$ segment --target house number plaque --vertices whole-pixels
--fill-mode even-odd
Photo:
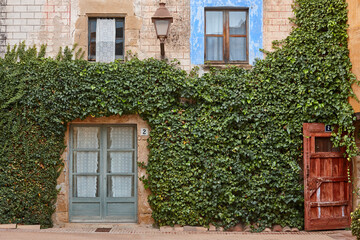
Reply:
[[[148,136],[149,135],[149,131],[148,128],[141,128],[141,136]]]
[[[332,126],[330,125],[325,125],[325,132],[332,132]]]

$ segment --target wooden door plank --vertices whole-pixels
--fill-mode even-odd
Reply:
[[[318,157],[316,160],[316,165],[315,176],[317,177],[321,177],[321,165],[320,160]],[[321,201],[321,190],[322,190],[320,186],[316,191],[316,200],[317,202]],[[321,211],[321,207],[317,207],[318,217],[319,218],[321,218],[322,213]]]
[[[320,158],[318,157],[323,158],[323,157],[326,158],[342,158],[344,156],[343,153],[335,152],[318,152],[314,153],[311,153],[311,158]]]
[[[310,217],[311,217],[310,213],[309,198],[308,183],[308,179],[310,172],[310,165],[309,160],[310,162],[310,157],[309,148],[310,150],[309,141],[309,133],[308,129],[309,125],[308,123],[304,123],[303,126],[303,142],[304,146],[303,148],[304,152],[303,156],[304,168],[303,175],[304,173],[304,210],[305,208],[304,215],[304,226],[306,231],[307,229],[310,224]]]
[[[324,206],[322,207],[338,206],[346,206],[348,205],[348,201],[330,201],[328,202],[323,201],[319,202],[311,202],[310,205],[311,207]]]

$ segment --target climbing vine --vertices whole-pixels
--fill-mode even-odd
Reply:
[[[353,95],[350,87],[356,81],[352,75],[347,46],[347,13],[345,0],[296,0],[294,7],[295,17],[293,21],[296,26],[288,37],[282,41],[275,43],[273,52],[266,52],[266,59],[257,61],[251,71],[233,67],[223,70],[212,69],[200,77],[194,71],[189,75],[178,68],[176,62],[169,63],[152,59],[140,60],[135,57],[127,61],[104,64],[72,59],[72,51],[68,48],[55,59],[45,58],[45,49],[26,48],[24,44],[9,50],[5,57],[0,60],[0,183],[0,223],[29,223],[50,226],[58,191],[56,181],[63,166],[60,156],[65,149],[64,140],[67,123],[77,118],[95,117],[130,114],[138,114],[149,123],[151,128],[149,144],[150,151],[148,164],[139,164],[147,170],[148,177],[142,180],[151,191],[149,202],[153,211],[153,218],[158,225],[205,225],[213,224],[228,228],[240,222],[248,224],[257,223],[262,227],[278,224],[301,228],[303,224],[303,189],[301,175],[302,147],[302,123],[307,122],[319,122],[340,126],[334,136],[334,143],[346,147],[348,158],[356,155],[356,147],[354,142],[353,111],[347,99]],[[184,103],[179,99],[188,99]]]

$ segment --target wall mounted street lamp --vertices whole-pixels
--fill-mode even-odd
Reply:
[[[165,51],[164,44],[169,32],[170,26],[170,25],[173,21],[173,18],[168,10],[165,6],[165,3],[159,3],[160,7],[157,9],[153,17],[152,18],[152,22],[154,23],[157,36],[157,37],[160,41],[161,57],[161,59],[164,59],[165,53]]]

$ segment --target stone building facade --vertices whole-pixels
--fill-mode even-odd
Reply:
[[[87,59],[89,50],[89,18],[117,18],[124,19],[124,52],[131,52],[138,55],[139,59],[150,58],[160,58],[160,47],[151,18],[159,6],[160,0],[0,0],[0,55],[4,54],[7,45],[13,46],[23,41],[28,45],[36,45],[47,44],[47,56],[56,56],[60,47],[71,46],[76,43],[78,47],[83,49]],[[180,63],[180,67],[189,72],[194,66],[199,66],[201,71],[206,68],[204,41],[206,23],[205,18],[206,11],[217,9],[225,14],[232,9],[244,10],[248,14],[246,20],[249,27],[246,33],[250,38],[247,43],[247,62],[237,64],[246,67],[250,67],[254,60],[263,56],[259,49],[271,50],[271,41],[284,39],[292,29],[289,19],[292,15],[292,0],[184,0],[166,0],[166,6],[174,18],[169,35],[165,43],[166,58],[170,60],[177,59]],[[113,124],[130,124],[136,126],[137,161],[147,162],[147,137],[140,134],[140,129],[149,128],[146,122],[137,115],[126,116],[95,119],[90,117],[83,121],[75,120],[71,124],[96,125]],[[71,208],[69,199],[70,189],[70,170],[69,166],[70,152],[69,147],[63,154],[65,167],[58,181],[60,191],[54,221],[56,225],[62,225],[70,221],[69,214]],[[360,18],[357,14],[360,10],[360,4],[358,0],[347,0],[349,4],[349,41],[350,57],[352,61],[354,74],[360,77]],[[151,209],[147,202],[148,193],[139,180],[137,186],[137,223],[152,224]],[[354,175],[359,179],[360,174],[360,159],[356,159]],[[360,104],[353,100],[350,100],[356,112],[360,112]],[[68,129],[65,141],[70,146],[70,133]],[[360,97],[360,87],[354,87],[355,92]],[[138,170],[138,177],[145,175],[144,171]]]
[[[0,0],[0,54],[5,51],[7,45],[13,46],[23,41],[28,45],[34,45],[47,44],[47,52],[49,56],[55,56],[58,52],[60,47],[71,46],[76,42],[87,54],[88,46],[88,17],[125,17],[125,41],[124,52],[130,51],[137,54],[140,59],[152,57],[160,59],[160,48],[151,18],[159,5],[159,0],[77,0]],[[260,47],[270,51],[272,41],[281,39],[287,36],[291,29],[288,18],[292,16],[291,5],[292,0],[254,0],[250,1],[233,0],[229,1],[212,1],[217,3],[208,5],[204,3],[200,9],[209,6],[229,7],[244,6],[250,9],[260,9],[257,16],[262,24],[258,26],[257,31],[258,44],[256,48],[257,53],[255,57],[261,58],[262,54],[257,52]],[[170,33],[165,45],[167,59],[178,59],[181,67],[187,71],[199,63],[191,60],[190,52],[191,24],[191,19],[197,17],[192,8],[202,1],[188,0],[166,0],[166,6],[174,17],[174,21],[170,29]]]
[[[47,55],[55,57],[61,47],[71,46],[75,43],[86,52],[84,57],[88,57],[90,36],[89,31],[89,18],[117,18],[124,19],[124,52],[130,52],[142,59],[151,57],[160,59],[160,47],[151,18],[159,6],[159,0],[6,0],[0,0],[0,55],[4,54],[7,45],[13,46],[23,41],[28,45],[36,45],[47,44]],[[174,18],[170,32],[165,44],[166,56],[169,60],[177,59],[182,69],[189,71],[195,66],[204,67],[204,36],[198,33],[204,34],[204,27],[205,21],[204,10],[219,6],[222,10],[228,8],[246,8],[249,15],[247,19],[251,32],[246,33],[252,38],[249,42],[249,57],[246,65],[250,66],[255,58],[263,58],[262,54],[259,49],[271,50],[271,41],[285,38],[291,29],[288,18],[292,16],[291,5],[291,0],[255,0],[247,1],[239,0],[217,1],[177,0],[166,0],[166,6]],[[71,220],[71,172],[71,126],[78,124],[85,126],[97,125],[102,126],[114,124],[120,125],[125,124],[136,126],[137,161],[147,163],[147,136],[141,135],[140,130],[149,127],[138,115],[94,119],[90,117],[85,120],[75,120],[70,123],[66,134],[65,141],[68,147],[63,155],[65,167],[58,180],[59,194],[55,213],[53,217],[56,225],[63,225]],[[136,222],[148,224],[152,223],[151,210],[147,200],[148,193],[144,188],[141,181],[137,181],[137,212]],[[137,176],[141,177],[145,174],[143,170],[137,169]],[[200,41],[198,48],[192,42],[196,37]],[[193,20],[196,20],[201,29],[196,29]]]

